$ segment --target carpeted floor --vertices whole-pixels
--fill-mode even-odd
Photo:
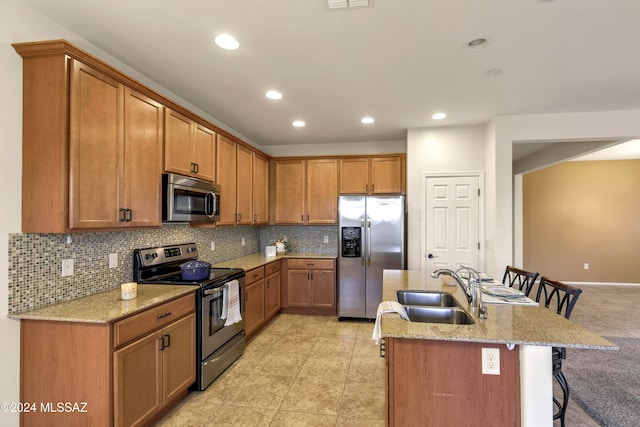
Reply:
[[[603,426],[612,427],[640,426],[640,339],[630,338],[604,337],[620,346],[620,351],[602,351],[571,349],[567,349],[567,358],[563,363],[562,369],[569,383],[571,396],[592,418]]]

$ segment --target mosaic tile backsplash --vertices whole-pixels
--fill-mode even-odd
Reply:
[[[161,229],[133,231],[71,234],[10,234],[9,239],[9,284],[8,313],[16,313],[112,289],[132,280],[133,249],[170,244],[196,242],[201,259],[213,264],[263,251],[265,246],[272,245],[278,238],[286,236],[293,248],[293,252],[332,254],[337,254],[337,226],[285,226],[217,228],[211,229],[192,228],[186,224],[164,224]],[[61,277],[62,259],[74,259],[74,275],[66,277]],[[113,253],[118,253],[118,267],[109,269],[109,256]],[[211,251],[211,242],[215,242],[215,251]],[[324,243],[324,236],[328,236],[328,243]],[[67,242],[68,235],[72,240]]]

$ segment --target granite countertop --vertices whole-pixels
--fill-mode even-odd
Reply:
[[[337,255],[313,253],[302,253],[293,252],[282,255],[278,255],[275,257],[266,257],[263,253],[258,253],[239,258],[234,259],[216,264],[212,267],[231,268],[242,268],[246,271],[259,267],[278,260],[290,258],[306,258],[329,259],[336,259]]]
[[[488,311],[488,318],[483,320],[475,318],[476,323],[472,325],[454,325],[403,321],[397,313],[383,314],[381,321],[382,337],[438,340],[535,345],[610,350],[618,350],[616,345],[543,306],[529,306],[505,304],[485,304]],[[383,301],[397,301],[396,291],[402,289],[429,290],[443,291],[452,294],[463,309],[469,312],[468,304],[462,289],[454,282],[431,278],[426,272],[415,270],[383,270]]]
[[[139,284],[137,288],[137,298],[122,301],[120,287],[103,292],[24,312],[9,315],[10,318],[25,320],[41,320],[75,322],[96,323],[108,323],[134,314],[196,290],[198,286],[170,285],[155,285]]]

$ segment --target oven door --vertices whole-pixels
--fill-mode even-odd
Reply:
[[[238,279],[239,285],[240,313],[243,319],[241,321],[229,326],[223,326],[226,320],[221,318],[222,314],[224,291],[225,285],[209,289],[203,291],[201,312],[202,316],[202,322],[201,337],[202,349],[201,360],[203,360],[221,347],[233,337],[244,330],[244,290],[245,278]]]

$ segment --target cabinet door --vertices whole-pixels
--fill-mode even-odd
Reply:
[[[265,322],[265,291],[264,280],[261,280],[251,285],[246,287],[245,304],[245,331],[247,335],[249,335],[260,327]]]
[[[305,182],[304,178],[305,164],[304,160],[284,160],[275,162],[275,223],[280,224],[301,224],[305,222],[304,214],[305,210],[304,204]]]
[[[310,285],[310,305],[314,307],[331,308],[335,308],[335,291],[336,287],[335,278],[335,270],[311,270],[312,279]]]
[[[221,135],[218,138],[216,162],[216,182],[221,185],[220,208],[220,220],[215,224],[220,225],[235,225],[236,216],[236,143]]]
[[[253,183],[252,187],[253,191],[253,224],[267,224],[269,219],[268,216],[269,207],[268,192],[268,160],[253,153]]]
[[[236,172],[237,192],[236,196],[237,200],[236,204],[237,208],[237,218],[236,223],[240,225],[249,225],[253,223],[252,204],[252,187],[253,179],[252,175],[253,171],[252,160],[253,158],[252,151],[240,145],[237,145],[237,168]]]
[[[280,271],[269,276],[265,280],[265,299],[266,321],[272,317],[277,313],[281,306],[281,296],[280,292],[281,287],[280,282]]]
[[[391,193],[402,193],[402,159],[399,157],[389,157],[387,158],[375,158],[371,159],[371,187],[370,191],[372,194]]]
[[[194,156],[192,160],[197,166],[194,176],[198,178],[210,181],[215,181],[215,156],[216,136],[215,132],[199,124],[194,124]]]
[[[123,124],[124,86],[118,82],[82,63],[72,60],[71,66],[70,99],[70,207],[70,229],[121,227],[119,211],[120,210],[123,175],[121,164],[123,156]]]
[[[287,302],[289,307],[309,307],[309,270],[305,269],[306,270],[288,270],[287,275]]]
[[[193,149],[193,130],[192,121],[186,117],[169,109],[165,109],[165,146],[164,150],[165,160],[164,170],[167,172],[172,172],[184,175],[192,175],[194,150]]]
[[[114,419],[116,425],[121,426],[144,425],[163,405],[162,396],[161,372],[162,368],[162,352],[160,351],[162,335],[159,330],[115,352],[113,356],[114,374]]]
[[[161,211],[162,201],[161,187],[163,134],[163,106],[156,102],[126,87],[125,93],[124,172],[124,199],[122,207],[131,210],[130,217],[132,221],[124,222],[125,226],[160,226],[162,221]]]
[[[368,159],[364,158],[360,159],[344,159],[340,161],[340,194],[366,194],[368,191],[368,170]]]
[[[162,352],[163,366],[163,379],[162,383],[163,395],[163,404],[165,404],[187,389],[196,380],[195,363],[196,359],[195,338],[196,331],[195,324],[195,314],[190,315],[164,328],[163,332],[165,347]]]
[[[337,189],[338,168],[337,163],[339,161],[332,159],[325,159],[321,160],[307,160],[306,185],[306,192],[307,224],[337,224],[337,202],[338,198]]]

